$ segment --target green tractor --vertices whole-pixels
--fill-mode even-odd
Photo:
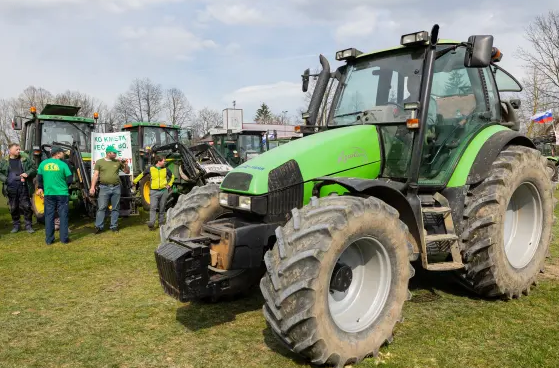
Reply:
[[[86,207],[86,211],[94,217],[94,210],[90,205],[88,190],[90,181],[91,159],[91,134],[98,116],[96,112],[93,118],[78,117],[77,115],[81,107],[47,104],[38,115],[35,107],[30,107],[31,118],[23,122],[22,117],[14,118],[14,130],[23,130],[22,139],[22,149],[33,158],[37,166],[44,160],[50,157],[50,150],[53,145],[58,145],[68,150],[69,156],[68,162],[74,173],[74,182],[70,188],[70,200],[75,208]],[[31,196],[32,209],[38,221],[44,222],[44,198],[36,194],[37,184]]]
[[[175,177],[171,194],[166,207],[172,207],[180,194],[186,194],[195,186],[204,185],[208,183],[220,184],[225,176],[232,168],[223,157],[213,148],[206,143],[187,146],[180,141],[180,126],[168,125],[150,122],[135,122],[124,125],[122,131],[130,131],[132,144],[133,166],[137,169],[135,175],[138,175],[149,166],[155,164],[154,159],[156,154],[165,157],[167,166]],[[140,179],[139,186],[139,194],[143,208],[149,211],[150,203],[150,177]],[[188,130],[186,139],[190,141],[192,137]]]
[[[552,133],[544,136],[534,138],[533,141],[537,148],[547,160],[547,166],[551,176],[551,180],[554,182],[559,182],[559,155],[556,150],[556,139],[555,134],[553,131]]]
[[[219,153],[225,157],[231,166],[236,167],[261,154],[267,150],[266,146],[263,142],[263,137],[267,134],[265,130],[259,131],[251,130],[229,131],[222,129],[212,129],[210,133],[213,139],[213,146],[217,149]]]
[[[407,286],[416,266],[429,271],[449,271],[465,286],[483,297],[518,298],[529,293],[542,269],[551,239],[554,201],[545,159],[530,140],[519,133],[518,100],[501,101],[499,92],[522,90],[521,85],[508,73],[497,65],[502,55],[493,45],[493,35],[472,36],[465,42],[439,40],[439,26],[435,25],[432,30],[403,35],[399,47],[367,54],[351,48],[336,53],[336,59],[346,62],[332,73],[327,58],[320,56],[322,68],[301,130],[305,136],[267,152],[238,167],[227,175],[220,187],[208,184],[180,197],[176,206],[167,212],[168,223],[160,229],[162,242],[154,253],[163,291],[181,301],[213,299],[246,291],[258,283],[265,300],[263,313],[270,329],[283,344],[316,365],[328,364],[342,367],[378,353],[380,347],[392,341],[394,325],[402,321],[402,306],[412,296]],[[329,84],[337,83],[326,125],[316,126]],[[308,69],[303,76],[303,92],[308,88]]]

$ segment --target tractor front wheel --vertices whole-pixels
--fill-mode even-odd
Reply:
[[[150,179],[149,177],[145,177],[140,180],[139,185],[139,189],[141,197],[142,206],[145,211],[149,211],[150,209],[150,191],[151,187],[150,183]]]
[[[553,213],[554,201],[546,160],[537,150],[519,146],[511,146],[502,151],[493,164],[488,177],[475,187],[470,188],[465,205],[464,218],[466,225],[462,235],[462,255],[465,268],[459,275],[469,288],[481,295],[489,297],[503,297],[507,299],[528,294],[543,266],[549,248],[554,217]]]
[[[265,299],[263,310],[265,318],[274,334],[293,351],[304,356],[314,364],[330,364],[339,367],[358,362],[370,355],[376,355],[383,344],[391,342],[395,324],[401,320],[403,303],[409,299],[408,283],[414,272],[410,262],[412,248],[407,239],[408,229],[400,220],[398,212],[380,200],[372,197],[366,199],[346,196],[331,196],[318,199],[312,198],[311,203],[300,210],[294,209],[292,217],[285,226],[276,230],[277,241],[273,249],[265,254],[267,273],[261,281],[260,287]]]
[[[559,171],[557,165],[556,167],[556,162],[551,160],[547,160],[547,166],[548,172],[550,177],[553,182],[557,182],[558,181],[558,177]]]
[[[231,216],[232,212],[220,206],[219,201],[219,185],[213,184],[209,184],[204,186],[194,187],[187,195],[180,195],[175,206],[169,209],[166,214],[166,223],[160,227],[160,235],[162,244],[166,243],[170,237],[175,237],[184,239],[196,237],[200,236],[203,224],[207,222]],[[209,297],[203,298],[203,301],[215,301],[224,296],[234,296],[244,294],[257,285],[264,272],[262,267],[248,269],[234,270],[217,270],[209,267],[210,278],[213,276],[228,279],[229,287],[221,291],[217,291]]]

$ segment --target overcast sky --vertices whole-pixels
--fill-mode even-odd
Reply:
[[[231,106],[234,99],[245,112],[245,121],[251,120],[258,105],[265,101],[276,114],[286,109],[292,116],[302,104],[301,73],[306,67],[318,67],[318,56],[321,52],[337,67],[333,54],[339,49],[353,47],[367,51],[398,45],[401,34],[430,29],[435,22],[441,26],[440,37],[466,41],[470,34],[494,34],[496,46],[505,54],[501,65],[521,78],[523,70],[515,56],[518,46],[526,46],[522,31],[534,17],[550,10],[559,10],[559,0],[519,1],[444,0],[439,4],[434,0],[413,1],[409,0],[162,0],[0,0],[0,32],[2,39],[0,98],[13,97],[29,85],[41,86],[55,93],[69,89],[82,91],[111,104],[117,95],[126,90],[132,79],[148,77],[166,87],[177,87],[182,89],[196,109],[206,106],[220,110]]]

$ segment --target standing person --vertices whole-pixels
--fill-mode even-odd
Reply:
[[[148,227],[151,231],[154,229],[156,218],[156,212],[159,208],[159,226],[162,226],[165,222],[165,206],[169,193],[169,191],[175,179],[175,178],[171,171],[167,168],[165,168],[165,161],[164,157],[157,155],[155,159],[156,164],[148,168],[137,177],[132,183],[136,184],[145,176],[150,176],[150,219],[148,223]]]
[[[106,147],[106,157],[97,161],[95,164],[93,177],[90,190],[90,195],[95,195],[95,186],[99,180],[100,187],[98,201],[98,207],[95,225],[95,234],[99,234],[103,231],[105,215],[106,210],[110,202],[112,207],[111,212],[111,218],[110,229],[114,232],[118,232],[119,205],[121,192],[121,188],[119,174],[120,169],[126,174],[130,174],[130,169],[125,159],[117,159],[118,150],[112,146]]]
[[[44,196],[45,206],[45,218],[46,236],[45,241],[47,245],[51,245],[55,239],[55,213],[58,213],[60,240],[64,245],[70,242],[68,228],[69,192],[68,186],[73,183],[73,176],[69,167],[62,159],[64,155],[63,149],[58,147],[53,147],[51,151],[51,158],[43,161],[38,168],[38,189],[37,194]]]
[[[31,179],[36,173],[36,167],[34,163],[21,149],[20,145],[12,142],[8,147],[10,157],[0,160],[0,181],[3,182],[3,190],[8,197],[10,211],[12,218],[13,226],[12,233],[17,233],[20,229],[20,217],[23,213],[25,221],[25,228],[28,233],[33,233],[32,222],[32,213],[29,191],[29,183],[31,183]]]

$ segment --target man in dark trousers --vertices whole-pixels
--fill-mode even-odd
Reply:
[[[32,183],[32,178],[36,173],[36,167],[34,163],[21,149],[20,145],[12,142],[8,147],[10,157],[0,160],[0,181],[3,182],[3,188],[4,194],[8,196],[10,212],[12,217],[13,225],[12,233],[17,233],[20,229],[20,215],[24,215],[26,231],[33,234],[32,221],[32,211],[29,190],[29,183]]]
[[[70,242],[68,234],[69,186],[73,181],[73,176],[71,171],[67,164],[62,160],[64,153],[63,149],[59,147],[53,147],[51,150],[51,158],[43,161],[38,168],[38,188],[37,195],[44,196],[45,206],[45,220],[46,236],[45,240],[47,245],[51,245],[55,239],[55,213],[58,212],[59,222],[60,239],[61,243],[66,244]]]
[[[156,213],[159,208],[159,227],[165,223],[165,206],[169,193],[169,189],[171,188],[175,178],[171,171],[167,168],[165,168],[165,158],[158,155],[154,157],[156,164],[148,168],[133,181],[135,185],[145,176],[150,176],[150,219],[148,223],[148,228],[153,231],[156,219]]]
[[[95,185],[99,182],[98,208],[96,216],[95,229],[95,234],[99,234],[103,231],[105,215],[109,202],[111,205],[111,216],[110,229],[114,232],[118,232],[119,205],[121,193],[121,189],[119,173],[122,169],[126,175],[130,173],[130,168],[126,160],[122,159],[117,159],[118,151],[115,147],[111,146],[106,148],[106,157],[96,161],[94,168],[94,172],[90,190],[90,195],[95,195]]]

